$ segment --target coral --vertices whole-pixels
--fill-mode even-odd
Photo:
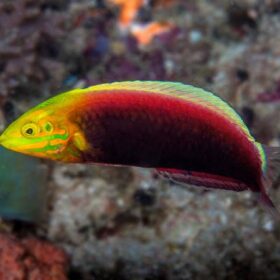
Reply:
[[[30,280],[36,280],[40,279],[45,280],[68,280],[66,275],[68,264],[68,260],[64,252],[48,242],[33,238],[18,239],[14,236],[6,234],[0,234],[0,279],[5,280],[19,280],[23,279]]]

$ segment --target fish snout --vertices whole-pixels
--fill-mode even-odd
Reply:
[[[7,140],[7,136],[3,134],[1,135],[0,136],[0,145],[4,145],[2,144]]]

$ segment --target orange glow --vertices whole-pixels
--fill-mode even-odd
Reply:
[[[163,33],[169,32],[174,26],[173,24],[167,22],[163,23],[157,22],[153,22],[146,25],[142,26],[137,25],[133,28],[131,32],[137,40],[139,44],[143,45],[147,45],[152,41],[154,37]]]
[[[132,22],[135,18],[139,9],[143,6],[145,1],[143,0],[108,0],[112,3],[121,7],[121,10],[119,18],[119,22],[122,27],[128,27]]]

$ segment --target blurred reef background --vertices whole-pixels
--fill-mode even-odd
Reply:
[[[0,0],[0,126],[1,130],[27,109],[53,95],[77,87],[83,87],[104,82],[131,80],[161,80],[178,81],[198,86],[212,91],[226,100],[239,112],[258,141],[267,145],[280,146],[280,0],[194,0],[29,0]],[[171,184],[156,177],[152,171],[134,168],[118,168],[89,165],[66,165],[43,161],[39,161],[35,164],[26,158],[26,168],[37,174],[45,170],[41,180],[34,176],[33,184],[43,191],[44,183],[46,202],[45,217],[34,225],[33,215],[30,222],[1,220],[0,225],[0,279],[93,280],[112,279],[129,280],[240,279],[280,279],[280,227],[256,202],[250,193],[236,193],[185,188]],[[30,172],[20,171],[12,166],[9,171],[0,168],[0,176],[6,175],[17,179],[18,189],[30,187],[30,180],[21,179],[23,175],[31,177]],[[280,191],[277,181],[269,191],[276,205],[280,205]],[[9,187],[0,179],[0,192]],[[22,220],[22,212],[16,212],[15,218]],[[0,166],[6,163],[1,155]],[[34,197],[33,203],[38,203],[38,199]]]

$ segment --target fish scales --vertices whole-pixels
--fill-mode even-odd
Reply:
[[[174,97],[138,91],[111,91],[106,94],[102,91],[87,95],[88,101],[84,107],[95,108],[89,111],[85,108],[73,113],[73,120],[79,119],[78,125],[82,127],[88,142],[93,147],[82,154],[83,162],[104,162],[108,163],[149,167],[162,167],[189,170],[212,173],[230,177],[255,184],[256,172],[261,172],[261,167],[258,161],[254,161],[256,154],[254,144],[245,137],[240,129],[225,118],[221,118],[219,114],[211,112],[199,104],[193,103]],[[100,151],[96,156],[95,149]],[[243,165],[247,168],[239,168]]]

